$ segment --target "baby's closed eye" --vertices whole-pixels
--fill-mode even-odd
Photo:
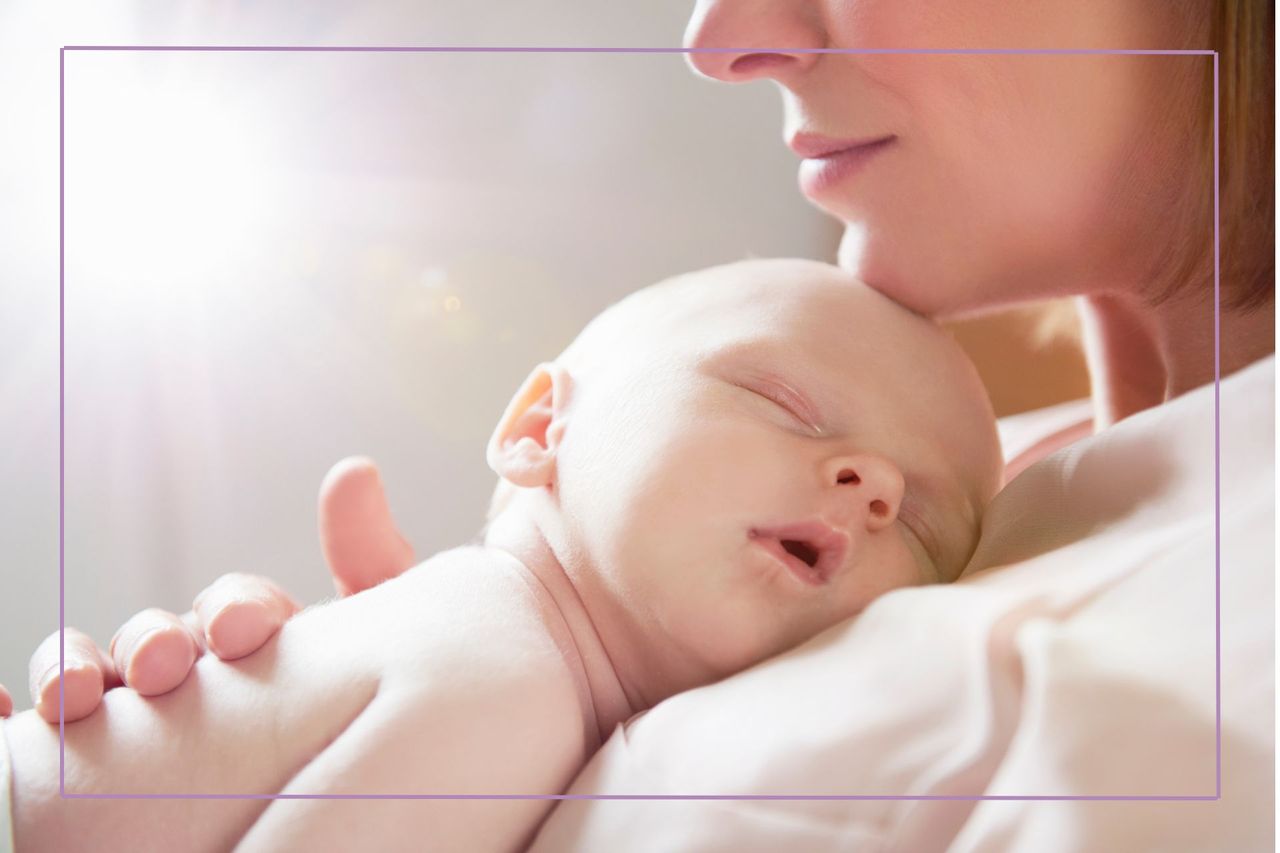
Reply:
[[[821,435],[823,431],[813,406],[803,394],[787,383],[768,379],[750,379],[737,383],[739,387],[771,403],[786,414],[794,421],[804,428],[807,433]]]

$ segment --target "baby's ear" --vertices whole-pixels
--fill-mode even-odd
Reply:
[[[486,456],[489,466],[502,478],[519,487],[534,488],[552,485],[555,481],[556,467],[556,453],[566,425],[567,404],[571,383],[570,373],[557,363],[543,363],[534,368],[510,402],[489,441]]]

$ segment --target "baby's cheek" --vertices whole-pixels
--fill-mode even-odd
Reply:
[[[859,612],[881,595],[892,590],[926,583],[921,566],[906,544],[897,537],[886,537],[884,542],[855,564],[848,579],[848,587],[842,591],[839,601],[837,619],[847,618]]]

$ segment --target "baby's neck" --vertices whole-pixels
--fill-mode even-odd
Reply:
[[[534,525],[522,519],[514,520],[508,517],[496,519],[486,534],[484,546],[501,551],[517,559],[540,581],[562,616],[584,670],[591,708],[599,731],[601,743],[606,741],[616,726],[644,708],[628,694],[591,618],[577,590],[547,542]]]

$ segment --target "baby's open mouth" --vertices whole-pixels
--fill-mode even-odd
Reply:
[[[784,550],[803,561],[812,569],[816,566],[820,552],[817,548],[802,540],[782,539],[780,543]]]
[[[828,583],[843,564],[848,545],[848,535],[818,521],[770,527],[751,528],[748,538],[767,551],[787,567],[797,578],[811,585],[822,585]]]

